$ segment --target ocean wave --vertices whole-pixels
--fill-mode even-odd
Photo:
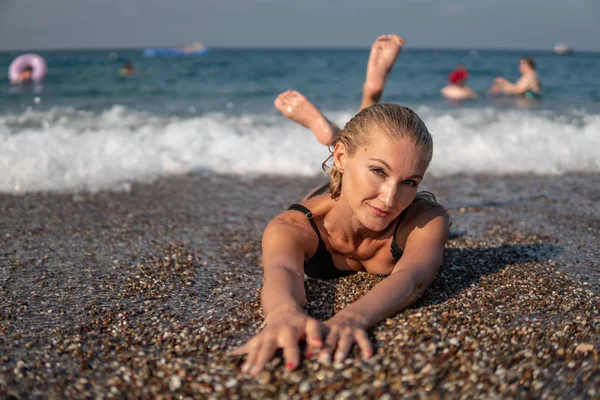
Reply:
[[[267,114],[249,114],[235,116],[219,113],[181,117],[158,116],[116,105],[100,113],[82,111],[71,108],[54,108],[46,111],[26,110],[22,113],[0,115],[0,192],[15,193],[46,191],[97,190],[119,188],[131,182],[148,181],[160,176],[203,170],[217,173],[252,174],[310,175],[320,173],[320,164],[328,155],[328,149],[318,144],[309,131],[272,112]],[[562,114],[489,108],[444,110],[422,107],[416,109],[432,132],[435,142],[434,158],[428,173],[437,176],[456,174],[514,174],[519,173],[554,174],[600,171],[600,115],[573,110]],[[352,116],[353,110],[326,113],[332,120],[341,125]]]

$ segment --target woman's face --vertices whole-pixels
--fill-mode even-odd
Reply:
[[[526,61],[522,60],[520,60],[519,65],[519,72],[523,74],[524,73],[525,73],[529,70],[529,66]]]
[[[340,200],[345,200],[358,218],[363,226],[374,231],[383,231],[405,209],[409,206],[416,196],[418,186],[422,180],[426,170],[428,157],[427,152],[420,146],[416,145],[405,139],[390,139],[386,135],[376,134],[371,136],[366,146],[357,149],[351,157],[342,143],[335,146],[334,160],[343,177]]]

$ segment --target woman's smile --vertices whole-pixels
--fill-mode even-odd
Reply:
[[[367,204],[372,212],[373,212],[373,214],[379,217],[383,218],[387,217],[390,213],[379,208],[373,206],[369,204]]]

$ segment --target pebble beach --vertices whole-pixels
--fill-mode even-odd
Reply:
[[[423,189],[432,191],[450,212],[453,224],[439,276],[415,305],[376,325],[370,334],[376,355],[364,362],[356,351],[343,363],[325,364],[304,357],[296,371],[287,373],[278,355],[257,378],[240,373],[241,358],[228,354],[259,330],[263,321],[259,298],[262,278],[260,247],[261,233],[269,220],[321,182],[323,178],[218,175],[198,173],[133,184],[129,190],[71,193],[0,194],[0,394],[3,399],[125,398],[180,399],[393,399],[397,398],[420,399],[600,399],[600,177],[597,173],[554,176],[516,175],[507,176],[457,175],[426,179]],[[307,313],[324,320],[385,278],[359,273],[333,281],[306,280]]]

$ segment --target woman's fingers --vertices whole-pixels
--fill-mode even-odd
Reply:
[[[278,344],[276,339],[272,338],[266,338],[263,342],[261,348],[260,346],[260,351],[257,351],[256,359],[254,360],[253,365],[249,368],[248,372],[252,375],[256,375],[262,371],[265,365],[274,355],[278,348]]]
[[[358,330],[354,332],[354,337],[356,342],[361,350],[363,358],[366,359],[373,355],[373,350],[372,345],[368,337],[367,333],[363,330]]]
[[[319,359],[324,362],[329,362],[333,353],[334,355],[334,362],[341,362],[346,359],[355,341],[361,350],[362,355],[364,359],[371,357],[373,353],[372,345],[367,334],[363,329],[347,327],[345,328],[332,327],[326,339],[324,347],[319,354]]]
[[[248,353],[246,360],[241,368],[242,372],[247,373],[251,371],[254,367],[262,345],[262,340],[256,340],[251,348]]]
[[[336,347],[339,336],[339,330],[336,326],[330,329],[328,334],[323,347],[319,353],[319,360],[328,364],[331,360],[331,356]]]
[[[247,353],[248,353],[252,341],[248,341],[243,345],[232,351],[231,350],[231,355],[243,355]]]
[[[323,347],[321,324],[319,321],[312,319],[307,319],[305,330],[307,347],[306,350],[306,356],[310,358],[314,354],[321,348]]]
[[[283,350],[283,356],[285,364],[286,369],[291,370],[295,369],[299,364],[300,353],[299,344],[299,338],[296,332],[292,329],[285,329],[280,332],[279,341],[279,345]]]
[[[334,362],[342,362],[346,357],[349,352],[352,345],[353,345],[354,341],[353,329],[349,328],[346,328],[341,331],[337,345],[334,357]]]
[[[231,354],[238,355],[248,354],[242,366],[242,372],[256,375],[262,371],[266,363],[273,358],[278,348],[282,348],[285,367],[290,371],[296,369],[300,362],[300,339],[306,338],[307,346],[306,354],[309,358],[319,350],[318,359],[323,362],[330,363],[333,355],[336,362],[340,362],[347,358],[355,341],[360,348],[363,358],[369,358],[373,353],[372,345],[366,333],[362,328],[339,324],[323,324],[318,321],[309,318],[301,325],[280,327],[263,332],[242,346],[234,350]]]

